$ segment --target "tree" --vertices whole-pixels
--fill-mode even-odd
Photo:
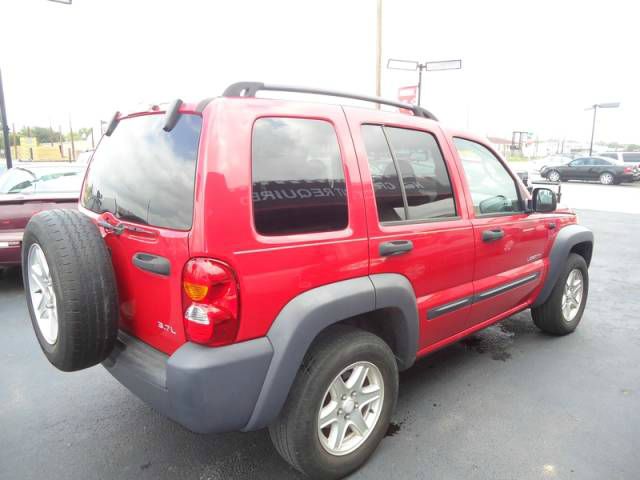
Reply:
[[[48,143],[55,143],[59,142],[59,133],[50,128],[46,127],[41,127],[35,126],[33,127],[25,127],[20,130],[18,134],[20,136],[25,136],[35,137],[39,144]]]
[[[636,144],[627,144],[625,147],[625,151],[627,152],[631,152],[640,151],[640,145]]]

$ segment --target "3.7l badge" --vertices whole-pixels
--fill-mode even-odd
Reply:
[[[168,324],[158,321],[157,324],[158,328],[159,328],[162,330],[171,334],[176,335],[176,332],[170,324]]]

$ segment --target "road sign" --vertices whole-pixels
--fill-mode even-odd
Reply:
[[[415,84],[412,86],[399,87],[398,92],[398,97],[399,101],[406,103],[415,104],[417,96],[418,88]]]

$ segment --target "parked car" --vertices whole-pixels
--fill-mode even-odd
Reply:
[[[640,152],[605,152],[597,154],[601,157],[611,158],[620,162],[623,162],[627,164],[631,164],[635,166],[640,166]]]
[[[20,265],[21,261],[20,253],[24,229],[30,218],[35,214],[44,210],[59,208],[76,208],[84,173],[86,167],[79,167],[66,164],[45,164],[20,162],[17,166],[0,174],[0,267]]]
[[[414,115],[348,106],[256,98],[257,91],[286,90],[332,96],[351,96],[343,93],[245,82],[230,86],[221,97],[191,105],[177,101],[168,107],[115,116],[89,164],[78,210],[54,210],[34,215],[26,230],[23,250],[27,303],[37,339],[50,363],[67,372],[101,363],[120,382],[159,411],[194,432],[249,431],[267,427],[277,451],[297,470],[316,478],[342,478],[363,464],[386,434],[398,394],[398,372],[410,367],[417,359],[528,307],[538,328],[555,336],[571,333],[580,323],[587,299],[593,236],[568,208],[558,207],[551,189],[533,189],[532,196],[485,139],[442,127],[431,113],[419,107],[355,94],[352,98],[404,108]]]
[[[542,177],[554,182],[570,180],[597,181],[605,185],[618,184],[625,182],[640,181],[640,172],[638,167],[626,164],[613,159],[595,156],[593,157],[581,157],[571,161],[565,165],[559,165],[544,167],[540,173]]]

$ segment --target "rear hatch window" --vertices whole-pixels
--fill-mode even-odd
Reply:
[[[103,137],[93,157],[85,182],[81,200],[84,207],[98,214],[109,212],[119,219],[140,224],[185,231],[191,229],[193,212],[195,172],[199,140],[203,120],[199,115],[182,114],[176,126],[168,133],[163,130],[164,114],[152,114],[122,119],[110,137]]]

